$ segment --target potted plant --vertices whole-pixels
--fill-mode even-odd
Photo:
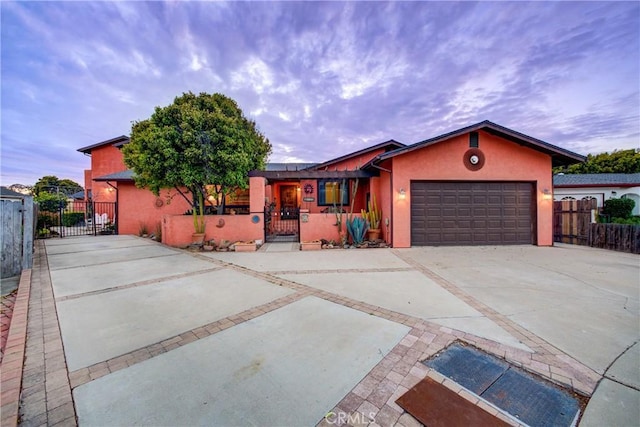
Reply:
[[[362,211],[362,216],[367,222],[369,227],[368,234],[369,240],[372,241],[376,240],[380,238],[380,230],[381,212],[378,208],[376,203],[375,194],[371,194],[371,199],[368,204],[368,208],[365,212],[364,208]]]

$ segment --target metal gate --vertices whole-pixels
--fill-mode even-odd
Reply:
[[[298,208],[283,208],[278,210],[270,207],[265,208],[265,242],[299,242],[299,221],[300,213]]]
[[[98,235],[117,234],[118,230],[117,223],[117,202],[96,202],[74,201],[59,206],[59,209],[55,211],[40,211],[38,217],[38,236],[42,238],[53,237],[63,237],[89,235]]]

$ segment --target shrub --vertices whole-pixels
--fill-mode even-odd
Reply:
[[[38,215],[37,225],[37,229],[46,229],[50,227],[50,226],[54,226],[59,224],[59,214],[55,213],[47,212],[40,212]]]
[[[613,218],[611,222],[617,224],[639,225],[640,225],[640,216],[632,216],[634,217],[626,218]]]
[[[71,227],[79,224],[83,221],[84,221],[85,216],[84,212],[64,212],[63,215],[62,221],[63,225],[67,227]]]
[[[635,203],[632,199],[624,198],[611,198],[604,202],[603,214],[608,216],[611,218],[617,218],[626,219],[630,218],[634,207],[635,207]]]
[[[42,192],[36,196],[35,199],[39,206],[39,210],[42,212],[57,212],[63,209],[67,206],[67,202],[65,194],[55,194],[46,192]]]

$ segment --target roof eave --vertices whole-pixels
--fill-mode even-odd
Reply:
[[[597,184],[553,184],[554,188],[602,188],[606,187],[627,188],[636,187],[640,186],[640,183],[632,184],[634,183],[599,183]]]
[[[380,161],[416,150],[424,148],[466,133],[482,130],[492,134],[497,135],[512,142],[535,149],[551,156],[553,162],[553,166],[561,166],[584,162],[586,157],[561,148],[486,120],[481,122],[425,140],[384,154],[379,157],[378,161]]]
[[[130,138],[125,135],[122,135],[117,137],[84,147],[77,149],[77,151],[86,154],[91,154],[91,151],[102,146],[111,145],[119,148],[129,142]]]
[[[374,151],[387,146],[391,146],[395,145],[399,148],[406,147],[406,145],[392,139],[387,141],[377,144],[373,146],[362,149],[355,152],[351,153],[332,159],[309,168],[310,169],[320,169],[332,164],[336,163],[355,157],[362,155],[368,152]]]

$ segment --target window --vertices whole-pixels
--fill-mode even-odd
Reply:
[[[318,182],[318,205],[322,206],[333,205],[349,205],[347,181],[329,180],[323,180]]]

